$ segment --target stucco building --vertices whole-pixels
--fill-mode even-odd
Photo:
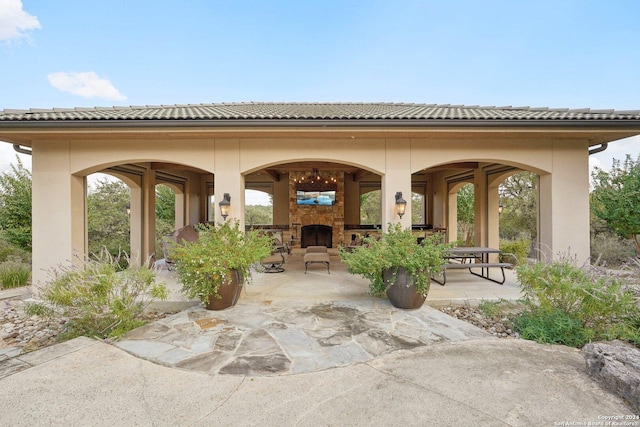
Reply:
[[[230,218],[236,218],[244,225],[244,189],[259,189],[273,195],[273,226],[299,246],[318,239],[334,247],[346,242],[352,231],[359,227],[359,195],[373,189],[381,189],[381,223],[398,222],[411,227],[411,202],[401,218],[397,215],[396,192],[409,201],[412,193],[423,196],[422,223],[448,229],[448,239],[455,239],[456,209],[455,192],[468,181],[475,185],[476,245],[498,246],[498,186],[507,176],[524,169],[539,176],[538,248],[548,254],[570,251],[584,260],[589,256],[589,185],[588,158],[591,152],[605,148],[608,142],[640,134],[640,112],[379,103],[241,103],[225,104],[31,110],[5,110],[0,113],[0,139],[33,154],[33,269],[35,282],[45,280],[45,270],[87,251],[86,210],[87,174],[106,172],[123,180],[131,189],[131,248],[144,258],[154,253],[155,184],[168,184],[176,193],[176,227],[208,220],[223,221],[218,205],[226,192],[230,197]],[[331,202],[305,205],[297,191],[324,191]],[[324,183],[305,184],[319,175]]]

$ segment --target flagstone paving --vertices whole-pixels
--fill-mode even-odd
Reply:
[[[241,300],[234,308],[221,311],[210,311],[200,307],[194,307],[150,324],[129,333],[114,345],[136,356],[166,366],[212,374],[264,376],[311,372],[368,361],[391,352],[438,343],[492,337],[484,331],[472,325],[446,315],[426,305],[419,310],[402,310],[394,308],[385,300],[337,301],[311,304],[298,301],[257,302]]]

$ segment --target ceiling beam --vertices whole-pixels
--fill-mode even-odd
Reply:
[[[360,169],[353,174],[353,181],[356,182],[360,181],[365,175],[369,174],[369,172],[365,170],[361,169]]]
[[[280,174],[276,171],[272,169],[265,169],[264,171],[266,175],[267,175],[275,182],[279,182],[280,180]]]

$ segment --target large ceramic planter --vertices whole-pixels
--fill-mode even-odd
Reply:
[[[220,298],[218,298],[214,295],[210,295],[206,308],[209,310],[222,310],[234,306],[237,302],[241,293],[244,280],[243,276],[237,270],[233,270],[231,275],[232,279],[230,282],[221,284],[218,291]]]
[[[407,309],[416,309],[422,307],[426,299],[416,288],[414,278],[404,268],[400,267],[394,277],[394,269],[383,270],[383,278],[386,283],[395,283],[387,288],[386,294],[393,306],[398,308]]]

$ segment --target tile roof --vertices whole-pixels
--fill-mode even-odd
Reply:
[[[640,121],[640,110],[631,111],[577,109],[562,109],[503,106],[505,107],[398,103],[252,103],[231,103],[143,106],[13,110],[9,109],[0,112],[0,128],[3,122],[59,122],[76,121],[80,122],[125,121],[266,121],[274,122],[283,121],[383,121],[399,122],[416,121],[420,122],[439,121],[512,121],[516,122],[543,121]]]

